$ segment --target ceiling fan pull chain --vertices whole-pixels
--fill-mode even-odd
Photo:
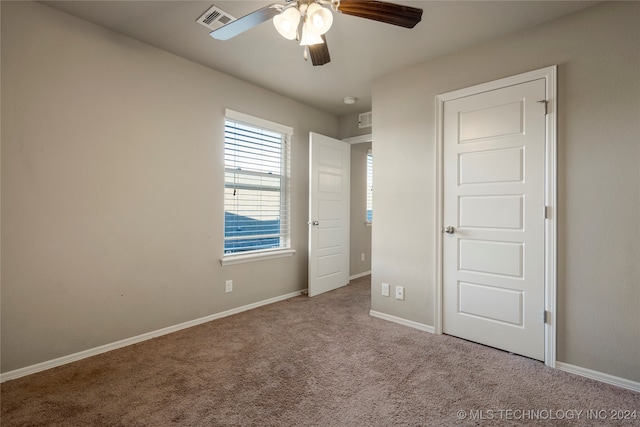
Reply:
[[[308,61],[308,50],[307,46],[304,46],[303,55],[304,60],[307,61]]]

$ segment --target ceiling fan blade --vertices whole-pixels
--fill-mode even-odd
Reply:
[[[281,13],[283,5],[274,3],[259,9],[229,23],[209,33],[214,38],[220,40],[227,40],[240,34],[268,20]]]
[[[421,21],[423,9],[402,5],[375,0],[342,0],[339,5],[338,10],[345,14],[359,17],[408,28],[412,28]]]
[[[324,34],[320,36],[323,39],[324,43],[312,45],[308,46],[313,66],[320,66],[330,62],[330,56],[326,39]]]

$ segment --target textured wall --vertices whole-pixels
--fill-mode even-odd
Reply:
[[[306,288],[307,280],[308,131],[338,137],[338,118],[38,4],[29,2],[2,2],[2,268],[1,323],[2,373]],[[294,256],[221,268],[223,229],[223,121],[225,107],[294,127],[292,170],[292,243],[297,252]],[[224,293],[224,280],[234,280],[234,293]]]
[[[373,90],[376,220],[373,235],[373,284],[372,309],[428,325],[434,325],[435,215],[435,95],[551,65],[558,64],[558,328],[557,357],[559,361],[640,382],[640,268],[640,129],[640,4],[636,2],[607,2],[530,30],[462,52],[424,63],[376,80]],[[406,286],[405,302],[379,296],[381,282]]]

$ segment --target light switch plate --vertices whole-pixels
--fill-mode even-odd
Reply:
[[[390,296],[390,285],[387,283],[382,283],[382,287],[381,288],[382,292],[382,296]]]

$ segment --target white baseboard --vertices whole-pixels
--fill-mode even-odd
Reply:
[[[371,310],[369,314],[374,317],[396,323],[433,334],[434,332],[434,327],[394,316],[372,310]]]
[[[76,353],[51,360],[0,374],[0,383],[18,378],[77,361],[83,359],[121,348],[144,341],[192,327],[215,320],[267,305],[301,295],[306,290],[294,292],[254,303],[233,309],[211,315],[189,321],[136,336]]]
[[[53,368],[124,347],[185,329],[222,318],[291,298],[302,294],[305,290],[294,292],[200,318],[108,344],[44,362],[0,374],[0,383]],[[640,393],[640,382],[634,381],[562,362],[556,361],[556,369],[571,373],[634,391]],[[369,314],[374,317],[399,324],[430,333],[434,333],[434,327],[372,310]],[[352,279],[360,277],[371,273],[367,272],[350,278]]]
[[[606,383],[617,386],[637,392],[640,392],[640,382],[638,382],[581,367],[562,362],[556,361],[555,368],[564,371]],[[372,310],[369,314],[374,317],[400,324],[431,333],[434,333],[434,327],[401,318]]]
[[[360,273],[350,276],[349,279],[349,280],[353,280],[358,278],[366,276],[371,274],[371,271],[368,271]]]
[[[562,362],[556,361],[556,369],[564,371],[606,383],[624,388],[637,392],[640,392],[640,382],[634,381],[604,373],[577,366]]]

